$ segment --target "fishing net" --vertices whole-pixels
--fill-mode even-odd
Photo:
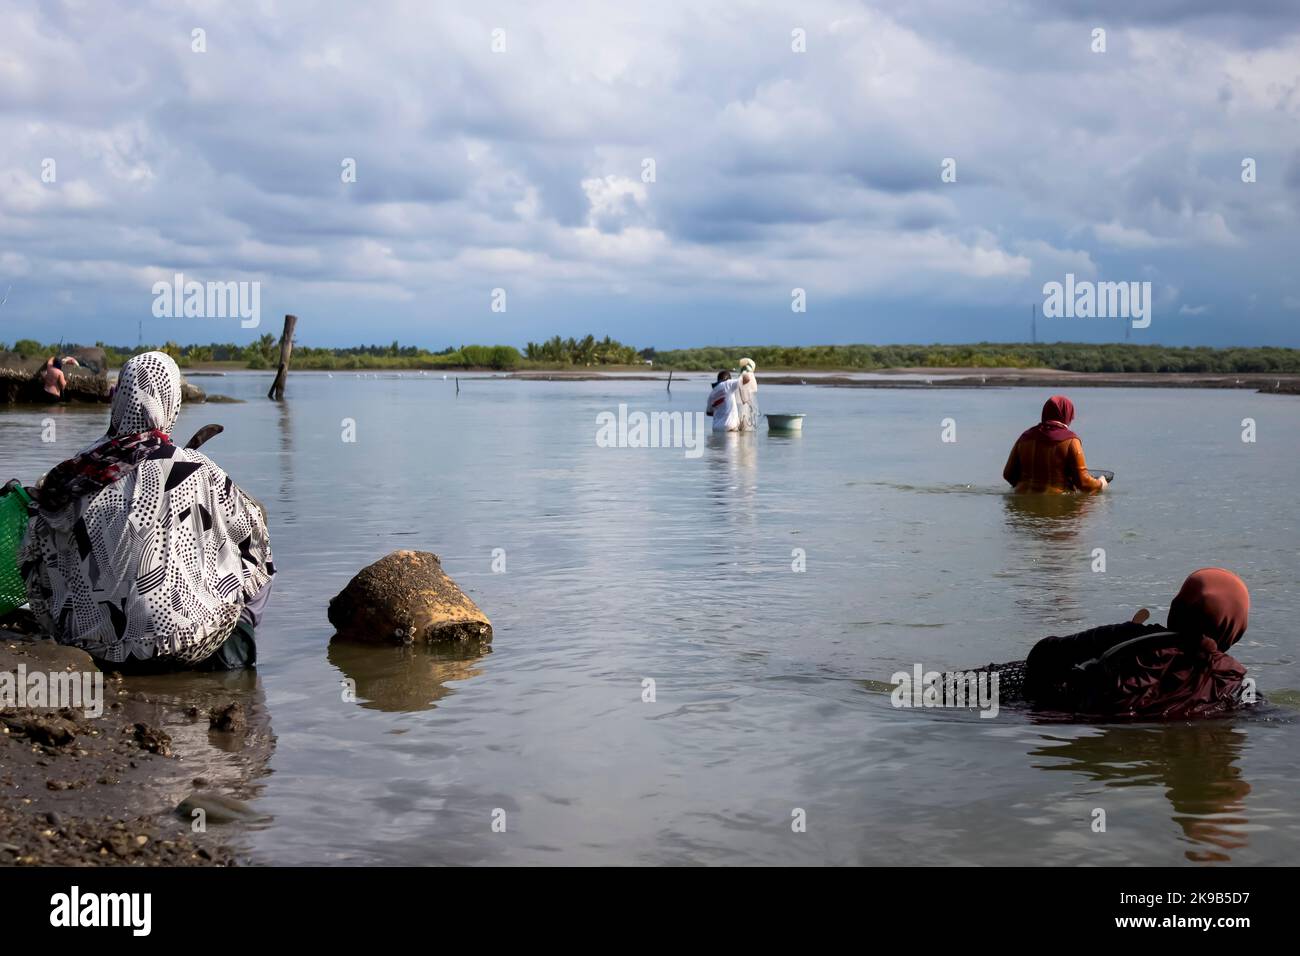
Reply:
[[[978,674],[997,674],[999,683],[998,688],[998,697],[1001,704],[1030,704],[1025,695],[1026,662],[1022,660],[1003,663],[992,663],[973,670]],[[1261,692],[1254,690],[1249,698],[1241,696],[1231,701],[1224,701],[1221,707],[1205,711],[1207,715],[1216,712],[1223,713],[1237,708],[1265,704],[1266,700]],[[1075,717],[1086,716],[1082,714],[1074,714]]]
[[[998,674],[998,692],[999,700],[1003,703],[1019,703],[1025,701],[1024,690],[1026,662],[1022,660],[1004,663],[991,663],[983,667],[972,669],[978,674]]]

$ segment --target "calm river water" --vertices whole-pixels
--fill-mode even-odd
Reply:
[[[1078,389],[1072,392],[1090,464],[1118,472],[1111,492],[1061,516],[1020,507],[999,477],[1013,437],[1035,420],[1046,390],[889,390],[770,386],[759,393],[764,411],[808,413],[803,436],[743,435],[689,456],[681,449],[598,448],[596,416],[606,410],[702,410],[706,380],[645,381],[527,382],[461,376],[460,393],[440,375],[300,374],[291,377],[287,403],[266,402],[267,374],[195,378],[196,384],[249,401],[184,408],[177,438],[210,421],[227,427],[204,450],[269,507],[278,574],[254,678],[236,684],[256,708],[263,749],[229,789],[270,817],[266,825],[230,835],[259,861],[296,864],[649,863],[1091,864],[1294,863],[1300,855],[1300,711],[1298,527],[1300,399],[1237,391]],[[1159,621],[1186,573],[1209,564],[1238,570],[1252,590],[1251,628],[1235,653],[1274,702],[1248,717],[1160,726],[1045,724],[1006,707],[992,720],[967,711],[895,709],[880,683],[918,663],[935,671],[1023,657],[1037,637],[1125,619],[1145,605]],[[414,650],[331,646],[325,606],[360,567],[397,548],[431,550],[495,623],[492,652],[478,657]],[[0,410],[4,473],[29,481],[103,431],[104,410]],[[194,693],[227,693],[212,677],[172,677],[149,685],[179,712]],[[58,442],[41,443],[41,419],[54,414]],[[1242,442],[1242,419],[1256,420],[1257,441]],[[945,418],[955,420],[956,442],[940,441]],[[1095,808],[1106,810],[1106,832],[1092,831]],[[345,702],[341,682],[352,679],[360,700]],[[1096,548],[1106,550],[1105,573],[1092,570]],[[355,421],[355,442],[342,441],[346,418]]]

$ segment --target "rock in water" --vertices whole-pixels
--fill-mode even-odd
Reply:
[[[242,705],[237,701],[233,701],[224,706],[210,708],[208,712],[211,730],[222,732],[241,732],[247,728],[247,720]]]
[[[196,810],[201,810],[205,822],[217,823],[246,822],[260,822],[267,818],[256,812],[247,804],[239,800],[214,791],[196,791],[181,801],[175,810],[180,816],[193,820]]]
[[[206,401],[207,397],[205,391],[182,378],[181,384],[182,400],[183,403],[202,403]]]
[[[474,641],[491,642],[492,627],[487,617],[442,570],[437,556],[431,553],[402,550],[390,554],[360,571],[330,603],[327,617],[337,630],[339,637],[372,643],[399,644],[414,642]]]
[[[19,367],[6,363],[0,352],[0,403],[8,404],[23,403],[46,404],[46,397],[38,376],[40,363],[25,363]],[[110,385],[106,376],[102,374],[95,375],[74,368],[67,376],[67,385],[62,394],[67,402],[108,402]],[[35,364],[37,368],[27,369],[26,364]]]

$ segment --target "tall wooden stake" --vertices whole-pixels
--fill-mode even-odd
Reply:
[[[285,385],[290,361],[293,343],[293,335],[297,320],[296,315],[286,314],[284,321],[284,325],[280,342],[280,358],[277,374],[267,394],[268,399],[280,400],[284,398]]]

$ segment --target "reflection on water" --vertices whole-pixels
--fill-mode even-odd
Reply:
[[[374,646],[335,638],[329,644],[328,661],[342,673],[347,690],[354,691],[356,702],[365,708],[393,712],[410,712],[431,709],[442,699],[455,692],[449,683],[467,680],[483,672],[476,662],[492,651],[489,644],[457,643],[442,646],[424,643],[401,646]]]
[[[1040,611],[1047,607],[1063,618],[1076,617],[1085,611],[1079,599],[1081,576],[1091,573],[1091,556],[1085,535],[1090,529],[1090,518],[1098,503],[1099,495],[1063,494],[1019,494],[1006,492],[1002,499],[1006,525],[1015,541],[1019,567],[1033,575],[1037,587],[1029,589],[1022,600],[1035,602]]]
[[[1008,526],[1014,530],[1036,539],[1049,542],[1073,541],[1087,526],[1086,518],[1096,506],[1101,496],[1093,494],[1020,494],[1008,492],[1003,497]]]
[[[787,430],[775,431],[769,430],[766,434],[767,441],[777,444],[782,444],[793,443],[801,441],[804,433],[801,428],[795,430]]]
[[[1246,813],[1246,798],[1252,791],[1239,764],[1247,739],[1245,729],[1225,720],[1206,720],[1152,727],[1107,727],[1096,734],[1065,740],[1056,739],[1029,752],[1030,758],[1048,758],[1034,766],[1046,771],[1068,771],[1115,788],[1161,786],[1173,811],[1171,818],[1195,847],[1185,850],[1186,859],[1193,862],[1230,862],[1231,852],[1249,846],[1249,819]]]
[[[121,699],[125,717],[164,729],[172,740],[172,749],[185,760],[162,760],[145,763],[148,775],[132,777],[131,784],[140,788],[139,806],[172,808],[196,789],[216,791],[241,800],[253,800],[262,794],[277,744],[262,682],[255,668],[236,672],[182,673],[124,677],[120,685],[106,684],[128,692]],[[244,719],[228,730],[212,729],[208,711],[226,707],[233,703],[238,705]],[[223,840],[238,842],[234,832],[223,834]]]
[[[296,491],[296,458],[294,451],[292,403],[287,400],[276,401],[279,445],[278,465],[279,475],[277,500],[282,506],[278,509],[287,520],[291,520],[297,504]]]
[[[743,532],[749,534],[756,530],[759,518],[755,505],[759,487],[758,448],[759,436],[755,431],[740,432],[710,432],[706,442],[705,456],[710,480],[708,496],[714,507],[712,515],[721,521],[720,534],[713,542],[713,548],[724,555],[738,543],[727,536]]]

